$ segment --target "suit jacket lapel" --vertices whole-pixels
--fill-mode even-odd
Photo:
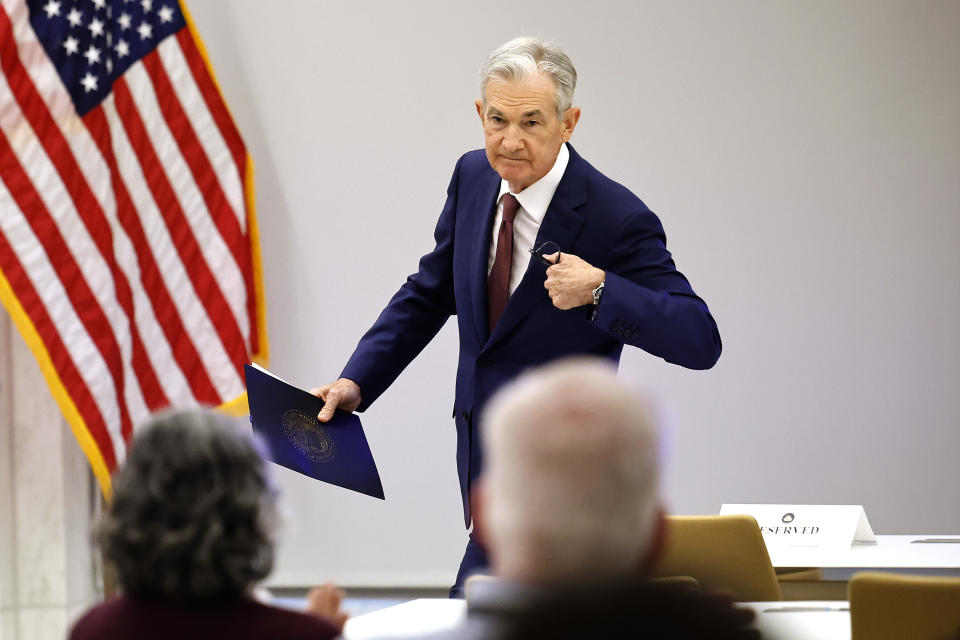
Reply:
[[[584,169],[585,161],[570,147],[570,158],[567,168],[540,226],[535,247],[547,241],[552,241],[560,247],[561,253],[571,252],[584,224],[584,217],[576,211],[586,200],[586,190]],[[486,344],[487,348],[509,333],[531,312],[536,303],[548,295],[543,285],[546,267],[538,260],[531,258],[521,282],[509,299],[503,314]]]
[[[474,326],[476,330],[478,345],[487,342],[489,333],[487,303],[487,272],[492,225],[495,217],[495,205],[500,186],[500,176],[490,168],[489,174],[480,180],[480,187],[476,192],[475,201],[468,206],[467,210],[473,212],[471,229],[469,235],[473,242],[470,252],[470,264],[471,272],[469,277]]]

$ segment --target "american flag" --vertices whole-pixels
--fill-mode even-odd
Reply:
[[[37,358],[54,395],[87,456],[106,496],[110,494],[110,474],[123,458],[134,429],[150,412],[167,406],[242,404],[244,362],[267,358],[250,158],[217,86],[186,9],[175,0],[0,0],[0,298]]]

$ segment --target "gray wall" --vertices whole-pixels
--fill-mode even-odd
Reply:
[[[710,305],[724,338],[724,355],[711,372],[688,372],[633,349],[623,355],[622,378],[656,393],[667,425],[666,500],[675,513],[712,513],[724,502],[862,503],[877,533],[960,533],[960,130],[960,2],[853,1],[601,2],[278,2],[191,0],[191,8],[229,103],[256,162],[273,370],[306,388],[335,378],[362,333],[427,249],[453,165],[459,154],[483,143],[475,113],[476,69],[491,49],[520,32],[555,38],[566,48],[581,72],[577,100],[584,112],[572,144],[597,167],[633,190],[660,214],[679,267]],[[463,546],[450,414],[457,343],[453,321],[363,418],[389,499],[384,504],[277,469],[288,517],[275,584],[310,584],[329,577],[346,584],[444,584],[451,580]]]

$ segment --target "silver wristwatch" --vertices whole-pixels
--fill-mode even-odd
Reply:
[[[593,303],[594,307],[598,306],[600,302],[605,283],[605,281],[599,284],[596,288],[592,290],[593,299]]]

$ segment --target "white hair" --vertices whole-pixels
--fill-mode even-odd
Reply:
[[[524,375],[494,398],[486,412],[484,482],[487,494],[485,526],[495,569],[502,577],[540,583],[592,578],[603,579],[638,570],[654,538],[659,507],[657,434],[649,405],[640,395],[617,380],[615,369],[605,360],[578,358],[552,364]]]
[[[514,81],[527,78],[538,73],[544,73],[552,79],[555,88],[554,101],[559,119],[571,107],[577,80],[577,72],[570,59],[558,46],[530,37],[518,37],[506,43],[494,51],[480,69],[480,101],[486,107],[486,86],[491,79]]]

